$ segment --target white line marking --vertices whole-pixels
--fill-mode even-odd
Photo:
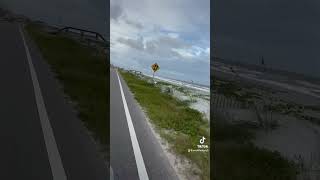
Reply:
[[[35,95],[38,112],[44,137],[45,142],[51,168],[53,179],[54,180],[67,180],[67,177],[65,173],[59,152],[57,146],[54,136],[52,128],[48,117],[43,98],[42,96],[40,87],[34,67],[32,63],[32,61],[28,47],[26,43],[24,35],[20,26],[19,25],[19,30],[23,41],[26,53],[29,66]]]
[[[137,167],[138,171],[139,179],[142,180],[149,180],[147,172],[145,166],[144,162],[139,145],[134,128],[131,117],[126,100],[124,94],[121,82],[117,70],[116,73],[118,78],[120,89],[121,94],[125,112],[126,117],[128,125],[129,131],[130,136],[134,153]]]

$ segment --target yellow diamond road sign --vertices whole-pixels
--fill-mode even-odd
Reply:
[[[151,66],[151,67],[154,72],[158,71],[160,68],[158,64],[156,63]]]

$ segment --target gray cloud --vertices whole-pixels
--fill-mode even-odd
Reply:
[[[128,46],[135,49],[143,51],[150,54],[165,57],[170,57],[172,56],[182,58],[180,54],[173,50],[174,49],[187,48],[191,48],[191,46],[189,43],[185,42],[180,39],[167,36],[160,36],[159,38],[151,40],[149,40],[144,43],[143,37],[137,38],[138,39],[121,38],[123,37],[118,38],[118,42],[119,42]]]
[[[167,36],[161,36],[159,38],[147,41],[145,51],[151,54],[154,54],[159,56],[168,57],[172,56],[182,58],[182,56],[173,49],[179,49],[190,48],[191,46],[190,44],[178,38],[174,38]]]
[[[125,22],[129,25],[130,25],[138,29],[142,29],[143,27],[143,25],[141,23],[128,19],[125,15],[126,19],[125,17]]]
[[[158,46],[157,45],[154,41],[147,41],[146,44],[146,51],[152,54],[154,54],[156,51]]]
[[[134,48],[138,50],[144,50],[143,38],[141,37],[137,39],[133,39],[125,38],[120,37],[119,39],[118,37],[118,42],[122,43],[123,44],[127,45],[132,48]]]
[[[119,21],[121,19],[127,24],[132,26],[138,29],[142,29],[143,27],[144,26],[140,23],[134,20],[129,19],[121,3],[123,2],[119,1],[111,0],[110,5],[110,19],[112,19],[116,21]]]
[[[174,78],[187,80],[192,79],[197,82],[202,82],[207,84],[209,81],[209,58],[207,52],[202,52],[209,47],[209,41],[210,37],[209,32],[209,19],[210,7],[209,9],[210,0],[201,0],[197,1],[191,0],[163,0],[159,1],[155,0],[122,0],[124,3],[118,3],[122,7],[117,9],[113,16],[113,20],[110,25],[112,28],[111,37],[114,41],[114,45],[111,50],[111,62],[120,66],[143,71],[150,71],[150,64],[156,62],[161,64],[163,75]]]
[[[110,19],[117,20],[124,14],[124,10],[121,5],[119,1],[113,0],[111,0],[110,3]]]
[[[154,41],[156,43],[162,46],[174,48],[187,48],[192,46],[188,43],[178,38],[174,38],[167,36],[161,36],[161,37]]]

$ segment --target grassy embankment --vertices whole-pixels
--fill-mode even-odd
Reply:
[[[244,124],[233,125],[228,123],[221,117],[214,115],[213,119],[211,120],[213,129],[211,130],[213,139],[214,137],[215,143],[213,157],[214,161],[213,162],[212,173],[214,180],[231,180],[235,179],[248,180],[295,180],[297,175],[297,166],[292,162],[282,157],[278,152],[274,152],[256,147],[251,141],[255,137],[253,127],[247,126]],[[240,96],[236,92],[241,88],[229,82],[225,84],[218,83],[220,84],[215,83],[215,92],[222,93],[227,97],[233,97],[240,101],[246,101],[250,98],[255,97],[250,95]]]
[[[53,35],[43,31],[39,25],[30,24],[26,26],[27,32],[35,42],[41,51],[42,55],[56,75],[56,78],[61,82],[65,94],[75,103],[79,118],[83,121],[85,125],[94,135],[97,141],[106,147],[108,147],[109,137],[109,124],[108,120],[109,114],[108,112],[109,108],[109,76],[106,56],[102,54],[98,54],[95,49],[87,47],[77,41],[62,35]]]
[[[141,79],[133,74],[121,70],[122,75],[136,99],[146,112],[151,121],[155,126],[160,134],[160,136],[169,142],[174,152],[187,158],[192,161],[192,163],[197,165],[202,172],[192,172],[197,174],[204,180],[209,180],[210,176],[209,161],[209,152],[188,152],[188,149],[196,149],[200,139],[203,135],[207,138],[206,142],[210,142],[209,135],[209,124],[203,118],[201,113],[188,107],[187,103],[178,100],[169,94],[161,92],[161,89],[157,86],[147,82],[146,80]]]

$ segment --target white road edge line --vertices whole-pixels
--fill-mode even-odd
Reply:
[[[129,131],[130,136],[134,153],[137,167],[138,171],[139,179],[142,180],[149,180],[147,172],[145,166],[144,162],[139,145],[134,128],[131,117],[128,107],[127,102],[125,98],[122,86],[118,73],[118,71],[116,71],[117,76],[119,83],[121,95],[124,107],[126,117],[128,125]]]
[[[22,38],[25,49],[28,62],[30,70],[35,95],[38,112],[44,137],[46,147],[47,151],[52,174],[53,178],[53,180],[67,180],[67,177],[65,173],[59,152],[57,146],[47,113],[41,91],[40,87],[34,67],[32,63],[32,59],[27,45],[25,39],[21,26],[19,26],[19,30]]]

